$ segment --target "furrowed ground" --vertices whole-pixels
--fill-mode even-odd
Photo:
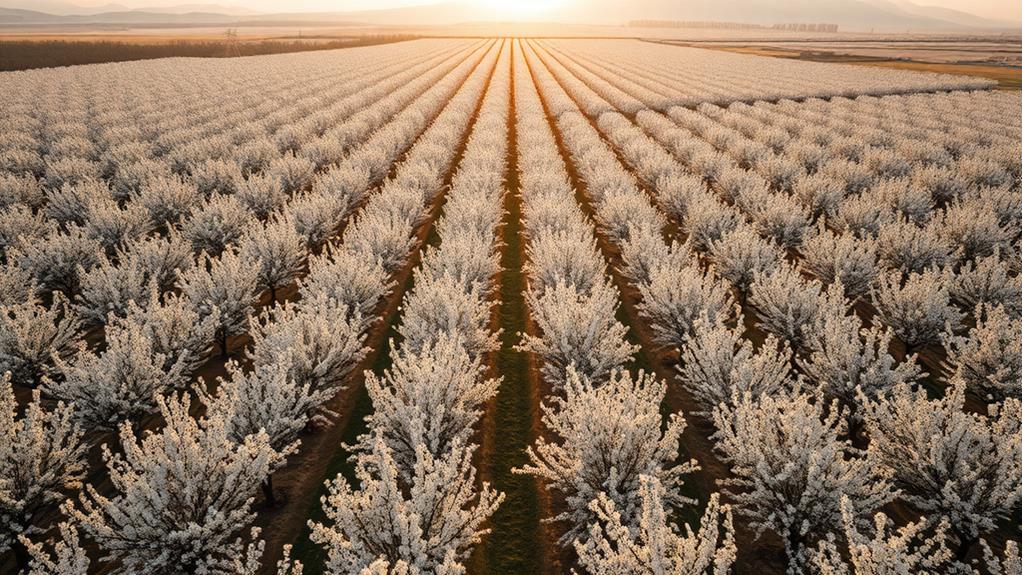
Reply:
[[[39,573],[294,573],[298,561],[306,573],[652,573],[656,563],[678,572],[832,573],[851,561],[857,573],[882,554],[909,572],[1001,572],[1016,561],[1022,482],[1022,115],[1022,98],[977,78],[788,60],[635,40],[438,39],[231,60],[171,59],[0,74],[0,365],[6,451],[0,461],[0,570]]]

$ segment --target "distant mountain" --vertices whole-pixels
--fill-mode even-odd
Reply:
[[[906,0],[865,0],[885,10],[937,19],[965,26],[982,28],[987,27],[996,28],[1013,24],[980,17],[964,11],[941,7],[915,4]]]
[[[21,24],[50,23],[59,21],[64,17],[31,10],[0,7],[0,24]]]
[[[144,7],[135,9],[130,11],[163,14],[211,13],[237,16],[247,16],[260,14],[260,12],[243,7],[227,6],[216,4],[183,4],[174,6],[160,7]]]
[[[157,13],[136,11],[108,12],[97,14],[69,15],[55,15],[36,11],[4,8],[0,8],[0,26],[5,25],[23,26],[32,25],[80,25],[84,24],[145,25],[171,26],[180,25],[200,25],[205,24],[214,25],[235,24],[240,17],[231,15],[199,12],[180,14]]]
[[[643,14],[642,18],[741,22],[759,24],[803,22],[824,22],[838,24],[844,28],[865,29],[936,29],[1013,27],[1019,23],[990,21],[964,12],[918,5],[907,0],[787,0],[781,3],[774,0],[687,0],[681,3],[674,0],[634,0],[626,6],[615,0],[592,0],[587,6],[587,12],[600,15],[606,19],[637,19],[629,14]]]
[[[75,2],[67,0],[0,0],[0,7],[4,8],[26,10],[60,16],[79,16],[86,15],[91,16],[111,13],[134,12],[141,12],[155,14],[174,14],[201,13],[242,16],[257,14],[258,12],[247,8],[213,3],[186,3],[169,6],[158,6],[135,8],[116,2]]]
[[[920,5],[907,0],[788,0],[781,2],[773,0],[637,0],[586,0],[583,19],[571,5],[543,14],[543,18],[552,21],[591,24],[619,24],[638,19],[694,20],[742,22],[770,25],[780,23],[833,23],[849,29],[903,30],[907,29],[942,30],[969,28],[1014,28],[1022,25],[1016,22],[1000,22],[983,18],[961,11]],[[478,2],[467,2],[463,0],[400,8],[316,15],[313,19],[320,16],[380,25],[438,25],[491,20],[493,15]],[[260,15],[258,19],[277,19],[281,17],[308,20],[314,15],[297,13],[282,15]]]
[[[907,0],[729,0],[587,0],[582,16],[567,6],[543,14],[543,18],[551,22],[619,25],[632,20],[649,19],[738,22],[769,25],[783,23],[837,23],[843,30],[867,30],[890,31],[1019,28],[1022,24],[985,19],[963,11],[921,5]],[[494,16],[481,2],[470,0],[455,0],[433,4],[367,11],[316,13],[301,12],[261,14],[215,4],[185,4],[169,7],[129,10],[118,4],[95,5],[90,8],[64,0],[0,0],[0,6],[21,10],[0,11],[0,25],[52,24],[191,25],[262,25],[299,23],[303,26],[353,24],[412,26],[433,26],[493,20]],[[77,7],[78,12],[68,12],[68,6]]]

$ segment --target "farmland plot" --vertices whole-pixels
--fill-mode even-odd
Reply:
[[[212,61],[179,59],[0,74],[0,364],[4,443],[0,466],[0,570],[35,573],[525,573],[872,572],[880,561],[911,573],[1015,572],[1022,487],[1022,99],[976,79],[768,59],[629,40],[426,40],[346,50]]]

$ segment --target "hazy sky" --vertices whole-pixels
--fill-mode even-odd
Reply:
[[[915,2],[920,5],[928,5],[961,10],[985,17],[997,19],[1005,19],[1022,20],[1022,0],[926,0]]]
[[[429,4],[444,0],[76,0],[78,4],[98,5],[116,3],[134,8],[138,7],[212,3],[245,7],[267,12],[294,11],[341,11],[373,9],[420,4]],[[989,18],[1022,21],[1022,0],[913,0],[916,4],[937,6],[958,9]],[[463,0],[491,7],[497,6],[507,10],[508,6],[528,4],[528,10],[535,10],[537,6],[548,4],[560,6],[567,2],[584,6],[586,0]],[[677,0],[679,6],[683,6],[684,0]],[[777,0],[778,4],[783,4],[784,0]],[[624,4],[630,0],[621,0]],[[724,6],[727,0],[721,0]]]

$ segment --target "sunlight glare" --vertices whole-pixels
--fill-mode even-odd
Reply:
[[[556,8],[561,4],[562,0],[479,0],[486,6],[497,16],[503,18],[516,20],[533,18],[551,11]]]

